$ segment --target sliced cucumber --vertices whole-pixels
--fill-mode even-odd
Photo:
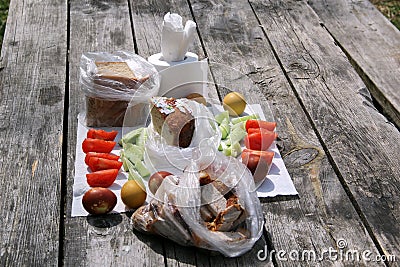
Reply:
[[[143,129],[138,137],[137,136],[136,144],[141,147],[144,147],[148,136],[147,132],[147,128],[143,128]]]
[[[128,159],[133,163],[136,164],[136,162],[142,161],[143,159],[144,148],[137,145],[127,144],[126,143],[124,150],[124,156]]]
[[[259,119],[259,115],[257,114],[252,114],[250,115],[249,115],[241,117],[233,118],[232,121],[233,124],[238,124],[236,123],[244,122],[251,119]]]
[[[226,144],[230,146],[231,145],[239,142],[246,136],[247,132],[241,128],[239,127],[238,127],[233,130],[232,131],[226,140]]]
[[[136,129],[124,135],[119,141],[119,145],[124,146],[124,144],[129,144],[127,143],[134,144],[135,144],[137,139],[143,130],[144,128],[142,127],[137,129]]]
[[[231,150],[231,156],[236,158],[237,157],[241,154],[242,150],[241,146],[239,142],[236,142],[234,143],[230,146]]]
[[[148,169],[146,167],[143,161],[139,161],[135,163],[135,164],[136,169],[142,177],[146,177],[150,175],[150,173]]]
[[[230,128],[231,130],[229,119],[225,118],[221,123],[219,126],[222,136],[222,139],[226,139],[229,134],[230,134]]]
[[[217,122],[219,126],[225,118],[226,119],[229,121],[229,113],[228,111],[224,111],[220,113],[215,116],[215,119]]]

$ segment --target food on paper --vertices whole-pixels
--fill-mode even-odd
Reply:
[[[196,101],[197,102],[206,106],[207,104],[207,102],[203,95],[202,95],[198,93],[192,93],[188,95],[187,94],[186,98],[192,100]]]
[[[277,137],[278,136],[276,132],[274,132],[263,129],[258,128],[257,130],[251,133],[248,133],[244,140],[244,141],[246,148],[256,150],[266,150],[270,147],[273,142]]]
[[[121,152],[121,157],[125,171],[130,172],[130,176],[136,177],[138,179],[142,179],[147,177],[151,174],[144,163],[143,158],[144,151],[145,147],[145,143],[147,139],[147,128],[138,128],[128,133],[123,136],[119,143],[122,145],[123,149]]]
[[[100,139],[108,141],[113,141],[117,135],[118,133],[118,131],[110,131],[110,132],[100,129],[96,129],[90,128],[92,129],[89,129],[87,134],[87,138],[98,139]]]
[[[86,138],[83,142],[82,145],[82,149],[84,153],[93,152],[106,153],[110,153],[113,149],[116,144],[116,142],[112,141],[107,141],[99,139]]]
[[[226,95],[223,100],[223,105],[224,109],[228,111],[231,116],[237,116],[241,115],[244,111],[246,107],[246,101],[243,95],[237,92],[231,92]]]
[[[91,171],[94,172],[101,170],[114,169],[115,169],[119,170],[121,167],[123,163],[119,161],[102,158],[94,157],[90,157],[89,159],[89,163],[88,165]]]
[[[105,169],[107,170],[102,170],[93,172],[86,174],[87,182],[91,187],[101,187],[106,188],[111,186],[114,182],[115,181],[119,171],[118,169]]]
[[[105,214],[113,210],[117,203],[117,198],[115,194],[110,190],[106,188],[99,187],[95,187],[87,191],[84,195],[82,199],[82,204],[86,211],[91,214],[96,215]]]
[[[251,128],[260,128],[265,129],[270,131],[274,131],[276,127],[277,123],[275,122],[271,122],[260,120],[252,120],[252,119],[246,121],[246,131],[247,131]]]
[[[247,149],[243,149],[241,157],[242,159],[242,163],[246,165],[253,175],[256,186],[263,182],[269,171],[275,153],[272,151],[263,151]]]
[[[150,191],[154,194],[156,194],[156,192],[160,186],[166,176],[172,175],[172,173],[164,171],[160,171],[151,175],[149,179],[148,186]]]
[[[112,160],[119,160],[120,156],[109,153],[90,152],[88,152],[85,157],[85,161],[86,165],[89,165],[89,161],[90,157],[94,157],[107,159]]]
[[[125,205],[129,208],[134,209],[139,207],[143,205],[146,199],[147,194],[145,190],[134,180],[129,180],[122,186],[121,193],[121,199]]]
[[[150,100],[152,105],[151,112],[152,121],[155,131],[163,137],[168,145],[177,146],[184,148],[188,147],[191,143],[195,127],[195,122],[190,109],[182,99],[178,99],[162,97],[154,97]]]

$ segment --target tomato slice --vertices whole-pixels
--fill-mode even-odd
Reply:
[[[87,138],[99,139],[109,141],[113,141],[117,135],[118,133],[118,131],[114,131],[114,130],[109,132],[101,129],[89,129],[89,130],[87,133]]]
[[[83,142],[82,144],[82,148],[84,153],[92,152],[109,153],[111,152],[116,144],[116,142],[112,141],[107,141],[99,139],[86,138]]]
[[[108,153],[89,152],[88,152],[85,157],[85,161],[86,165],[89,165],[89,159],[90,157],[94,157],[103,158],[111,160],[117,160],[121,157],[120,156]]]
[[[91,173],[86,174],[87,182],[91,187],[102,187],[106,188],[112,185],[116,179],[119,170],[117,169],[110,169],[106,170],[102,170]]]
[[[244,141],[246,148],[254,150],[266,150],[270,147],[273,142],[277,137],[278,136],[276,132],[268,131],[262,131],[260,130],[246,135]]]
[[[273,131],[268,130],[263,128],[249,128],[247,131],[248,134],[256,133],[269,134],[273,132]]]
[[[94,157],[90,157],[89,159],[89,163],[88,165],[91,170],[91,171],[95,172],[96,171],[110,169],[120,169],[123,163],[119,161],[102,158]]]
[[[253,175],[254,180],[257,187],[263,182],[267,175],[269,171],[275,153],[272,151],[260,151],[248,149],[244,149],[241,156],[242,158],[242,163],[246,165]]]
[[[246,121],[246,131],[251,128],[262,128],[267,130],[272,131],[276,128],[277,123],[275,122],[271,122],[260,120],[250,120]]]

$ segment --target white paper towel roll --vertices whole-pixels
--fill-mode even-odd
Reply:
[[[184,60],[180,61],[171,61],[173,62],[164,61],[161,53],[159,53],[152,55],[148,58],[148,60],[156,69],[159,72],[166,69],[166,68],[177,65],[187,63],[194,62],[198,61],[198,56],[195,54],[191,52],[186,52]]]

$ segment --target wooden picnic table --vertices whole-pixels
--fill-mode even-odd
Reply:
[[[399,266],[400,259],[400,32],[366,0],[251,0],[247,1],[197,0],[136,1],[132,0],[63,0],[11,0],[0,61],[0,266],[234,266],[367,266]],[[82,53],[89,51],[132,51],[145,58],[160,51],[161,22],[169,10],[197,23],[197,37],[190,49],[202,58],[232,66],[251,78],[255,86],[247,93],[249,102],[270,106],[278,125],[278,147],[299,194],[289,197],[261,198],[265,221],[264,234],[251,251],[238,258],[230,258],[190,247],[183,247],[161,237],[143,234],[133,230],[128,213],[96,217],[70,217],[78,114],[83,108],[84,98],[79,86],[79,61]],[[323,252],[330,248],[338,250],[344,243],[348,244],[345,249],[367,253],[371,260],[349,260],[330,258]],[[325,260],[290,260],[289,253],[312,251]],[[273,255],[271,259],[261,260],[256,256],[265,248]],[[215,81],[224,83],[224,75],[215,72]],[[215,94],[222,98],[227,91],[220,89]]]

